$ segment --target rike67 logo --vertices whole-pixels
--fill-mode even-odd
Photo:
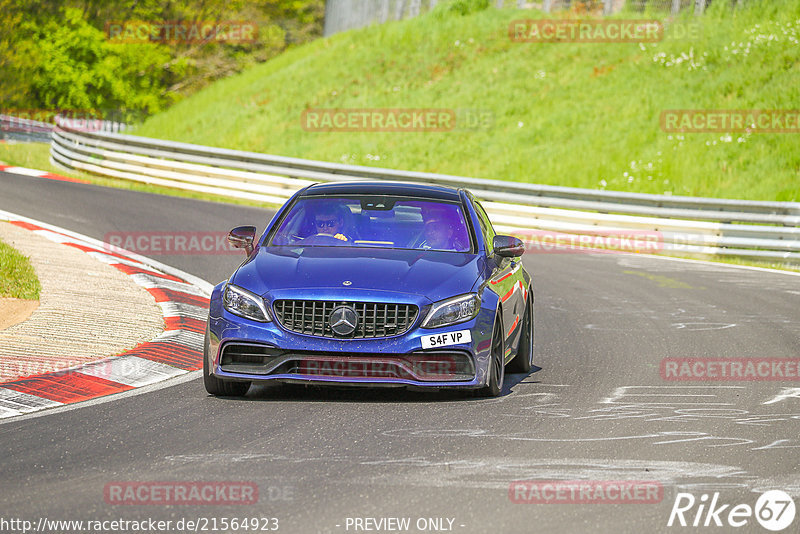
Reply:
[[[720,503],[720,495],[717,491],[711,497],[704,493],[698,500],[692,493],[677,493],[667,524],[668,527],[675,526],[690,526],[695,527],[702,526],[731,527],[738,528],[752,523],[753,517],[764,528],[771,531],[782,531],[793,523],[796,511],[795,503],[790,495],[780,490],[771,490],[762,494],[757,500],[754,507],[744,503],[734,505]]]

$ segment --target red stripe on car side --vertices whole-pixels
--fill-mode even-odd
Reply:
[[[511,272],[510,272],[500,278],[496,280],[492,280],[491,282],[492,284],[496,284],[499,283],[513,275],[513,271]]]
[[[514,322],[511,327],[511,328],[506,335],[506,337],[509,337],[511,335],[518,325],[519,321],[519,316],[517,315]]]

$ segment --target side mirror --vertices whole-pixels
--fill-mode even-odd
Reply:
[[[227,237],[228,242],[235,248],[243,248],[248,256],[254,251],[254,242],[256,234],[256,227],[252,226],[239,226],[230,231]]]
[[[515,237],[504,235],[496,235],[493,240],[493,246],[495,254],[499,256],[513,258],[522,256],[525,251],[525,245],[521,240]]]

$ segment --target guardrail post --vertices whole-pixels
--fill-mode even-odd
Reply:
[[[334,25],[333,14],[335,13],[333,3],[336,0],[327,0],[325,4],[325,10],[323,30],[323,35],[328,36],[333,34],[335,26]]]
[[[386,23],[389,17],[389,0],[381,0],[381,6],[379,12],[379,17],[380,23]]]
[[[405,0],[397,0],[395,16],[395,20],[402,20],[404,15],[405,9]]]
[[[678,14],[680,10],[681,6],[681,0],[672,0],[671,13],[674,15]]]
[[[707,2],[707,0],[696,0],[696,5],[695,14],[703,14],[705,10]]]
[[[542,10],[547,13],[551,12],[552,6],[552,0],[544,0]]]

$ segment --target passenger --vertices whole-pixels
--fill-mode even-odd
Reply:
[[[465,239],[464,224],[457,210],[443,206],[434,208],[422,209],[422,215],[424,224],[422,233],[418,238],[418,244],[415,248],[449,251],[467,251],[469,247],[469,241]]]

